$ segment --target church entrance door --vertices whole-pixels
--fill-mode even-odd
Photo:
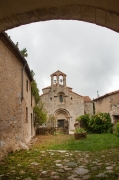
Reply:
[[[64,121],[66,120],[62,119],[59,119],[58,122],[58,127],[60,127],[64,128]]]

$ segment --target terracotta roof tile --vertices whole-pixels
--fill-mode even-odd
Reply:
[[[92,101],[89,96],[83,96],[84,100],[84,102],[92,102]]]

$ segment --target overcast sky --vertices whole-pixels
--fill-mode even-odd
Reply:
[[[19,48],[20,50],[25,47],[27,48],[28,54],[27,60],[31,70],[35,71],[35,78],[37,83],[40,90],[40,94],[42,94],[42,89],[50,85],[51,83],[50,75],[56,71],[59,70],[67,74],[67,86],[72,87],[74,92],[84,96],[90,96],[92,99],[97,97],[97,90],[100,96],[112,91],[119,90],[119,34],[111,30],[93,24],[77,21],[68,21],[54,20],[52,21],[40,22],[18,27],[11,30],[7,31],[14,43],[19,42]]]

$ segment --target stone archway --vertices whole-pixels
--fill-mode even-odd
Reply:
[[[65,109],[59,108],[61,109],[57,109],[54,113],[54,114],[56,118],[56,127],[61,128],[65,129],[63,130],[66,131],[67,134],[69,131],[69,127],[70,127],[69,123],[70,121],[70,117],[71,117],[69,112]]]
[[[112,0],[86,0],[88,1],[80,0],[62,0],[58,1],[54,0],[47,0],[41,1],[37,0],[31,1],[33,0],[20,0],[19,2],[14,0],[9,1],[5,0],[4,1],[0,1],[0,32],[25,24],[42,21],[57,19],[73,20],[77,20],[94,23],[95,24],[106,27],[113,30],[117,32],[119,32],[119,1],[115,0],[115,2]]]

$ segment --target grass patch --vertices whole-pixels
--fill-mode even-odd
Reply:
[[[61,150],[65,150],[76,151],[74,150],[83,151],[92,151],[90,152],[105,150],[110,149],[119,148],[119,138],[117,137],[113,134],[88,134],[86,139],[76,140],[74,139],[74,135],[67,135],[53,136],[48,140],[46,139],[44,143],[41,146],[40,143],[33,148],[37,148],[36,147],[39,149],[44,149]]]

